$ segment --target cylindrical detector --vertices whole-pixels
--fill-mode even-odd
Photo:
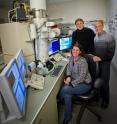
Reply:
[[[46,10],[46,0],[30,0],[30,5],[31,9],[40,10],[41,9]]]
[[[35,13],[35,18],[46,18],[46,10],[36,10]]]
[[[36,38],[36,33],[37,35],[36,31],[36,27],[35,24],[30,24],[30,36],[32,40]]]

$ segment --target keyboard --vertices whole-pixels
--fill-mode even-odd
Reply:
[[[58,75],[60,72],[63,66],[59,65],[57,67],[56,66],[52,72],[51,76],[58,76]]]
[[[29,87],[30,86],[36,89],[41,89],[41,91],[44,87],[44,77],[41,75],[40,75],[33,73],[31,77],[31,79],[29,83]]]

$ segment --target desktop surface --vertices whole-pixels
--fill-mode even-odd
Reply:
[[[44,89],[42,90],[34,90],[34,89],[29,87],[27,95],[28,95],[26,109],[26,113],[25,117],[19,120],[15,120],[8,123],[6,124],[11,124],[15,123],[20,124],[35,124],[35,121],[37,117],[42,110],[42,107],[44,110],[43,106],[46,104],[47,100],[52,92],[54,92],[52,96],[52,98],[53,100],[55,96],[53,95],[58,94],[60,86],[59,85],[61,84],[56,84],[57,82],[58,79],[59,81],[59,77],[60,79],[63,72],[64,71],[66,66],[66,62],[64,61],[60,61],[62,62],[58,62],[56,65],[58,66],[59,64],[64,66],[63,67],[61,70],[61,72],[60,72],[58,77],[52,77],[51,75],[47,75],[45,78],[45,82]],[[49,113],[45,113],[46,116]],[[61,82],[62,81],[58,82],[61,83]]]

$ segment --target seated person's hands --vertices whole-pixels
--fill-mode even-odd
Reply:
[[[69,85],[71,82],[71,76],[69,75],[67,75],[64,80],[65,85]]]

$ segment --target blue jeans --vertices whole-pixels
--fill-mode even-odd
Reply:
[[[65,105],[64,119],[66,120],[70,120],[72,116],[72,95],[76,95],[74,94],[79,95],[80,95],[85,93],[89,91],[91,89],[91,85],[90,84],[82,83],[80,84],[79,84],[75,87],[70,86],[72,85],[64,85],[61,90],[60,93],[60,94],[61,99],[64,99]]]

